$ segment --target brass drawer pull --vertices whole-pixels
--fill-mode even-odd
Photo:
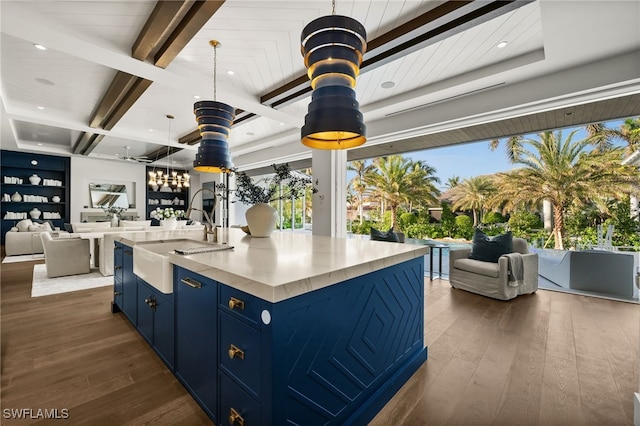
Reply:
[[[245,307],[244,301],[231,297],[229,300],[228,304],[229,308],[233,310],[234,309],[244,310],[244,305]]]
[[[114,292],[114,296],[117,296],[121,295],[121,292],[115,291]]]
[[[180,280],[182,281],[181,282],[193,288],[201,288],[202,286],[203,285],[199,282],[191,278],[184,278]]]
[[[117,265],[113,268],[116,270],[119,270],[123,268],[121,267],[123,266]]]
[[[238,358],[244,360],[244,352],[233,344],[231,344],[229,349],[228,352],[230,359]]]
[[[236,410],[232,407],[230,409],[229,420],[229,424],[232,426],[236,425],[240,426],[244,426],[244,420]]]
[[[131,250],[124,250],[124,254],[127,255],[133,255],[133,251]]]

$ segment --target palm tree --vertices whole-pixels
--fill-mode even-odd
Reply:
[[[611,147],[610,139],[618,139],[626,142],[626,154],[628,155],[636,151],[640,150],[640,118],[629,118],[622,123],[618,129],[613,129],[607,128],[604,124],[600,123],[591,124],[586,128],[591,140],[596,144],[604,144]]]
[[[435,185],[439,180],[435,175],[435,169],[420,161],[413,161],[398,154],[386,157],[381,157],[374,160],[374,166],[365,176],[365,181],[374,193],[380,196],[382,204],[386,203],[391,210],[392,216],[392,228],[396,230],[397,222],[397,211],[400,205],[413,202],[424,203],[436,203],[439,192]]]
[[[479,215],[483,210],[490,196],[495,192],[495,188],[490,179],[486,176],[479,176],[466,179],[452,190],[451,198],[453,210],[472,210],[473,214],[473,227],[478,226],[479,220]]]
[[[573,138],[578,130],[574,130],[564,140],[561,131],[539,133],[536,139],[520,139],[514,154],[514,163],[520,164],[524,167],[507,172],[497,174],[496,185],[498,190],[493,198],[494,203],[503,203],[503,209],[509,212],[520,206],[536,206],[546,199],[552,203],[554,222],[553,233],[556,249],[563,249],[564,217],[570,207],[582,206],[596,199],[609,197],[618,198],[624,194],[630,194],[640,183],[640,175],[637,167],[619,164],[624,153],[622,148],[611,148],[606,150],[588,149],[594,143],[590,138],[574,141]]]
[[[357,195],[358,212],[360,224],[363,224],[363,213],[364,195],[367,190],[367,186],[365,180],[365,175],[371,170],[372,164],[367,164],[367,160],[355,160],[347,163],[347,170],[356,172],[356,176],[353,177],[349,183],[349,185]]]
[[[446,185],[447,189],[451,189],[455,187],[461,183],[461,179],[459,176],[455,175],[447,179]]]

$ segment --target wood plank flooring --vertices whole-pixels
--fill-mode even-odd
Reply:
[[[640,310],[638,305],[541,290],[535,294],[503,302],[452,289],[446,281],[426,279],[425,340],[429,348],[429,359],[370,424],[375,425],[631,425],[633,417],[633,393],[639,391],[638,368],[640,337]],[[36,298],[30,298],[32,271],[35,262],[2,264],[0,293],[1,325],[1,409],[68,409],[68,420],[6,419],[0,410],[0,425],[60,423],[78,425],[206,425],[212,423],[186,391],[122,315],[110,313],[111,287]]]

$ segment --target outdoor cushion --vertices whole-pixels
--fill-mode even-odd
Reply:
[[[375,228],[371,227],[370,232],[371,240],[378,241],[399,242],[397,234],[391,229],[384,233],[379,230]]]
[[[475,260],[467,258],[463,258],[454,261],[454,267],[457,269],[485,276],[497,278],[499,275],[499,264],[496,262],[491,262]]]
[[[498,262],[498,259],[504,254],[511,253],[513,250],[512,235],[511,231],[492,237],[487,236],[484,232],[476,228],[474,233],[471,252],[469,258],[471,259],[488,262]]]

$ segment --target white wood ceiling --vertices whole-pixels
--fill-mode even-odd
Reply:
[[[8,120],[12,132],[2,132],[1,148],[40,151],[69,155],[80,132],[89,131],[107,135],[90,155],[111,158],[131,145],[130,155],[140,156],[158,146],[170,144],[185,149],[169,158],[188,168],[198,146],[179,145],[176,140],[196,129],[192,108],[196,94],[205,100],[213,97],[213,50],[208,43],[212,38],[223,42],[217,57],[217,99],[256,114],[255,118],[234,126],[229,141],[235,163],[244,167],[258,166],[282,159],[310,157],[310,151],[299,144],[299,129],[303,123],[309,97],[274,109],[260,104],[260,97],[305,73],[299,46],[301,29],[313,19],[331,13],[331,1],[261,1],[227,0],[165,70],[131,58],[131,48],[156,3],[152,1],[115,1],[1,1],[0,56],[3,124]],[[372,144],[390,142],[486,121],[497,121],[565,105],[640,92],[640,66],[629,65],[628,56],[638,55],[640,44],[640,7],[637,1],[564,1],[546,0],[533,2],[361,74],[356,89]],[[370,41],[445,2],[441,1],[369,0],[337,0],[337,13],[355,18],[365,26]],[[90,117],[118,70],[155,81],[110,131],[88,128]],[[588,72],[591,65],[608,58],[615,73]],[[570,79],[572,67],[583,71],[579,82]],[[166,113],[176,116],[169,136]],[[33,48],[34,42],[48,46],[46,52]],[[380,87],[383,82],[394,82],[392,89]],[[495,47],[501,40],[510,43],[502,49]]]

